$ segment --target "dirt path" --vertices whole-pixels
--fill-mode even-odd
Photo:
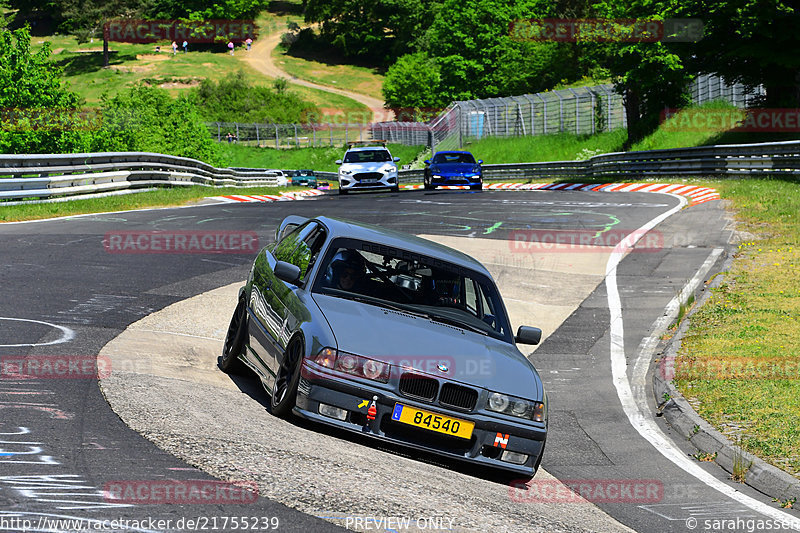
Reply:
[[[273,78],[284,77],[291,83],[341,95],[349,98],[365,105],[372,110],[375,115],[384,116],[386,112],[384,108],[384,102],[377,98],[324,85],[297,78],[278,67],[271,56],[273,49],[277,47],[284,30],[267,35],[253,42],[252,49],[248,52],[243,52],[237,49],[237,54],[246,62],[265,75]]]

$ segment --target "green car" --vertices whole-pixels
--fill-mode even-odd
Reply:
[[[295,170],[292,174],[291,181],[291,185],[296,186],[305,186],[315,188],[317,187],[317,180],[313,170]]]

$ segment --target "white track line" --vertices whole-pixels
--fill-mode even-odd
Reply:
[[[674,194],[680,201],[679,205],[649,221],[618,244],[608,259],[606,273],[606,283],[610,316],[610,353],[613,382],[624,411],[631,424],[642,437],[649,442],[667,459],[706,485],[745,506],[772,519],[788,525],[793,529],[800,530],[800,519],[794,517],[744,494],[713,476],[683,454],[661,430],[650,416],[645,416],[636,401],[626,370],[627,366],[624,343],[624,330],[621,301],[617,286],[616,271],[620,261],[642,235],[670,216],[684,207],[688,200]]]

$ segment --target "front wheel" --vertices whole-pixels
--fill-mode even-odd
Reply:
[[[295,405],[298,385],[302,360],[303,347],[301,341],[294,341],[289,345],[284,356],[283,361],[279,368],[272,391],[271,400],[271,411],[275,416],[282,417],[288,416],[291,412]]]
[[[481,183],[474,185],[470,185],[470,190],[482,190],[482,183]]]
[[[348,191],[344,189],[340,188],[338,190],[338,194],[341,195],[346,195]]]
[[[398,191],[399,193],[399,186],[395,186],[391,188],[391,192],[397,193]]]
[[[223,352],[219,365],[220,369],[229,374],[236,374],[240,373],[245,369],[245,365],[238,357],[244,352],[247,333],[247,314],[246,305],[244,300],[240,300],[233,314],[231,320],[223,347]]]

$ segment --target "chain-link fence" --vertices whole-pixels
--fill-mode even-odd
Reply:
[[[369,124],[259,124],[228,122],[214,122],[206,124],[213,138],[220,142],[234,142],[253,146],[268,147],[280,149],[301,147],[344,146],[349,142],[356,141],[372,140]]]
[[[487,137],[504,137],[548,134],[566,132],[578,134],[592,134],[626,127],[626,115],[623,98],[609,85],[572,88],[518,96],[454,102],[435,118],[426,122],[381,122],[369,124],[317,124],[301,125],[216,123],[208,124],[212,133],[221,143],[227,140],[280,148],[319,146],[341,146],[350,141],[379,139],[398,144],[430,146],[433,150],[457,149],[463,146],[465,141],[481,139]],[[696,78],[688,89],[694,104],[700,104],[721,98],[738,107],[746,107],[765,94],[763,87],[748,87],[741,84],[728,84],[719,76],[703,75]]]
[[[727,84],[721,77],[712,75],[701,75],[696,78],[690,87],[690,92],[693,103],[699,105],[714,100],[722,99],[738,107],[743,108],[748,107],[758,99],[763,98],[766,94],[763,86],[749,87],[739,83],[735,84]]]

